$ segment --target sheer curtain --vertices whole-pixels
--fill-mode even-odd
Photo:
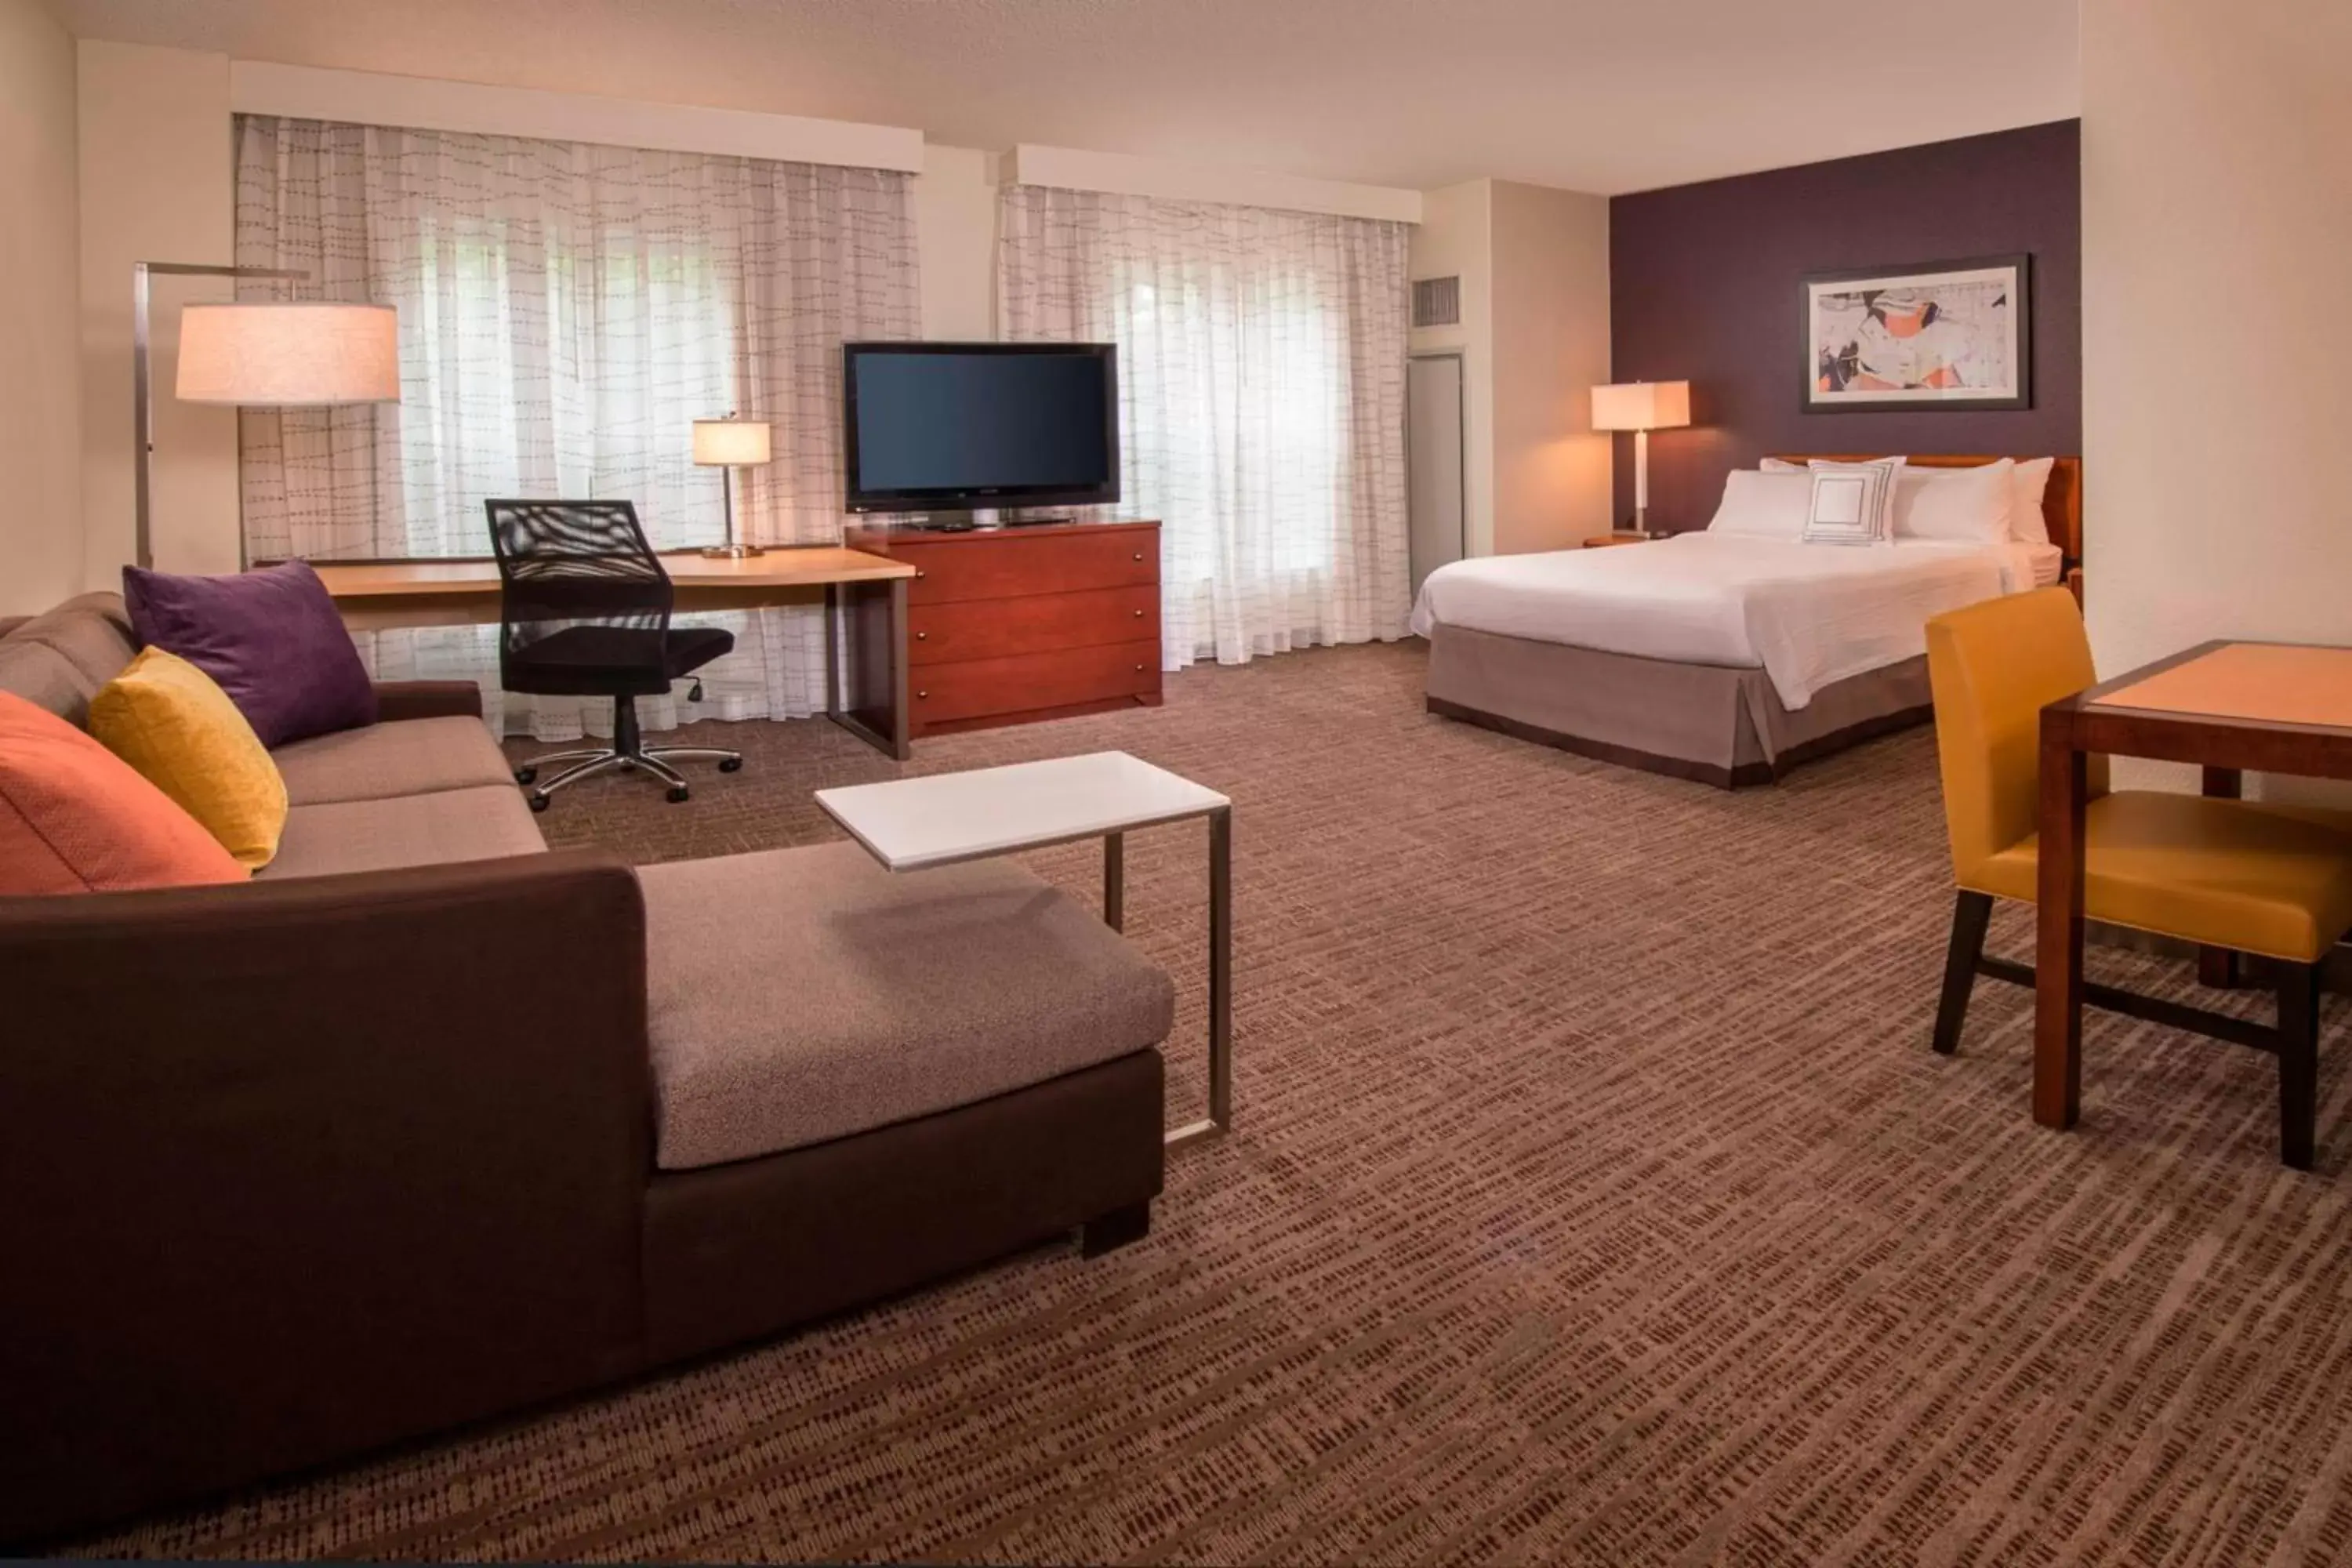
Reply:
[[[310,270],[291,297],[373,300],[399,307],[404,398],[398,405],[327,411],[247,411],[240,422],[248,551],[255,558],[486,555],[485,499],[504,496],[630,499],[658,549],[715,543],[722,537],[722,471],[691,466],[690,423],[736,410],[773,423],[775,461],[738,476],[738,533],[763,544],[835,540],[841,528],[840,348],[845,339],[915,336],[919,304],[909,176],[896,172],[244,115],[236,121],[238,264]],[[642,701],[648,730],[694,719],[802,716],[823,707],[822,624],[816,610],[696,617],[736,631],[737,651],[704,670],[705,702]],[[492,627],[383,632],[361,639],[380,677],[465,677],[481,681],[492,722],[506,731],[566,740],[607,725],[609,703],[499,692]]]
[[[1408,300],[1406,225],[1306,213],[1017,185],[1002,193],[1001,308],[1007,338],[1116,342],[1119,349],[1124,514],[1163,521],[1163,660],[1171,669],[1210,657],[1224,664],[1296,647],[1403,637],[1410,606],[1404,446]]]

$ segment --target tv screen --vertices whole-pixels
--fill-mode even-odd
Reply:
[[[1109,344],[891,343],[848,343],[844,357],[847,506],[855,511],[937,510],[1109,503],[1120,499],[1115,349]]]

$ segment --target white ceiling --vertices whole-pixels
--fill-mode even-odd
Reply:
[[[243,58],[918,126],[934,142],[993,149],[1026,141],[1421,188],[1490,174],[1608,195],[2065,118],[2079,112],[2074,0],[58,0],[81,35],[210,49]]]

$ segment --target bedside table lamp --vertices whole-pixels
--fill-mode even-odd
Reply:
[[[765,553],[762,546],[737,542],[732,521],[732,472],[736,468],[766,464],[772,460],[772,426],[766,421],[743,419],[731,413],[724,419],[696,420],[693,425],[693,462],[698,466],[722,468],[726,543],[702,549],[705,557],[737,559]]]
[[[1592,428],[1598,431],[1633,431],[1635,437],[1634,534],[1646,538],[1648,433],[1652,430],[1689,426],[1689,384],[1685,381],[1601,384],[1591,388]]]

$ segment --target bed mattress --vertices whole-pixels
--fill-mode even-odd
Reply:
[[[1429,575],[1413,610],[1412,627],[1426,637],[1441,626],[1666,661],[1763,669],[1784,707],[1801,710],[1817,692],[1843,679],[1922,656],[1927,619],[1974,602],[2055,582],[2060,558],[2055,547],[2005,544],[1995,546],[1911,540],[1870,548],[1805,543],[1781,539],[1696,531],[1638,546],[1481,558],[1448,564]]]

